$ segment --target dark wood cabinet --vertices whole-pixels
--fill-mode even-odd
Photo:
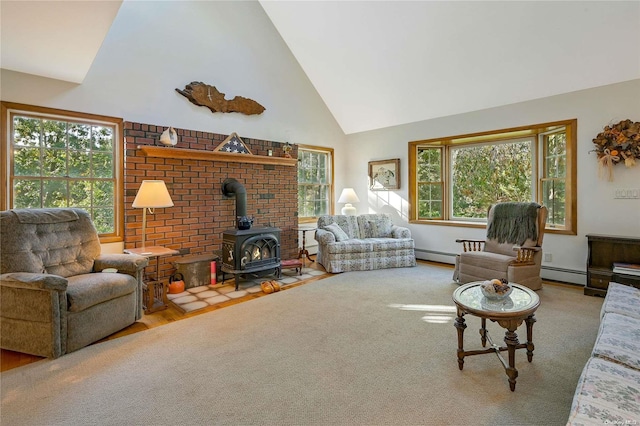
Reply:
[[[608,286],[611,281],[640,288],[640,276],[625,274],[618,274],[613,272],[613,262],[635,263],[640,264],[640,237],[631,237],[591,234],[586,235],[588,241],[587,282],[584,291],[585,295],[599,296],[604,297],[606,294]]]

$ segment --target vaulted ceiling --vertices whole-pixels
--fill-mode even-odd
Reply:
[[[113,21],[116,17],[122,1],[12,1],[2,0],[0,4],[1,24],[0,30],[1,40],[1,68],[77,83],[82,83]]]
[[[483,109],[640,78],[640,1],[354,1],[263,1],[259,3],[346,134]],[[121,1],[1,1],[2,68],[78,83],[82,82],[120,8]],[[173,22],[173,31],[189,31],[189,23]],[[153,2],[149,2],[149,14],[153,14]]]

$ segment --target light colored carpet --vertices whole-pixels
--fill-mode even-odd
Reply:
[[[253,294],[263,292],[260,283],[266,280],[274,280],[273,276],[266,276],[262,278],[251,278],[241,279],[238,284],[238,290],[235,290],[235,282],[233,278],[221,283],[214,285],[208,285],[189,288],[183,292],[174,294],[168,294],[167,296],[170,302],[183,312],[187,313],[226,302],[232,299],[236,299],[241,298],[249,294]],[[281,271],[281,277],[275,280],[280,284],[283,289],[291,285],[297,284],[304,280],[328,274],[323,270],[318,270],[307,267],[302,269],[302,274],[298,273],[295,269],[285,269]]]
[[[595,341],[602,298],[583,296],[581,291],[547,284],[539,293],[541,301],[534,330],[535,351],[532,364],[527,362],[524,350],[515,353],[519,375],[515,392],[509,391],[506,374],[494,353],[467,357],[463,371],[458,370],[451,295],[455,288],[449,268],[421,264],[414,268],[345,273],[135,334],[93,345],[55,360],[44,360],[2,373],[1,393],[2,399],[1,423],[8,425],[144,425],[565,425],[578,377]],[[479,347],[479,319],[467,315],[466,348]],[[493,323],[489,324],[493,337],[504,332]]]

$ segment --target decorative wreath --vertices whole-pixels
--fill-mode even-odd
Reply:
[[[609,181],[613,180],[612,171],[612,166],[623,161],[626,167],[633,167],[636,163],[636,159],[640,160],[640,122],[633,122],[628,119],[613,125],[608,125],[604,127],[603,132],[599,133],[593,140],[598,159],[600,177],[607,175]]]

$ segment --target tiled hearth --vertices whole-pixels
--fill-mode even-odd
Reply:
[[[239,282],[239,290],[235,291],[235,284],[233,279],[227,280],[223,283],[189,288],[183,292],[178,294],[169,294],[168,299],[181,311],[186,313],[227,302],[234,299],[240,299],[249,295],[263,292],[260,285],[262,281],[275,279],[271,276],[267,276],[263,278],[244,279]],[[294,270],[283,270],[280,279],[276,279],[283,289],[289,286],[294,285],[308,279],[321,276],[327,273],[322,270],[318,270],[310,268],[304,268],[301,276]]]

